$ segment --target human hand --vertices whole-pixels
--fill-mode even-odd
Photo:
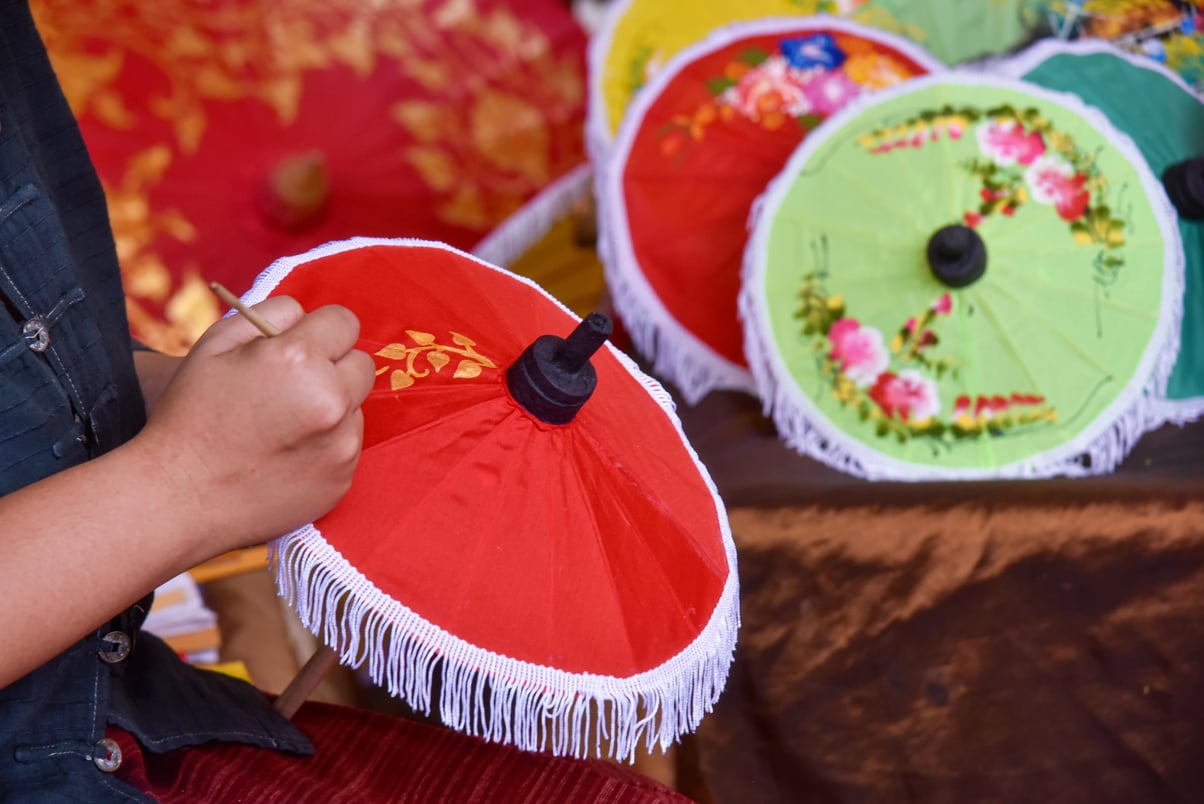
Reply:
[[[374,363],[366,353],[353,349],[360,329],[357,319],[348,309],[329,305],[306,315],[294,299],[278,296],[255,306],[255,311],[282,330],[280,335],[265,339],[244,316],[236,315],[216,323],[198,341],[165,390],[144,431],[134,443],[154,460],[170,494],[178,495],[210,554],[265,541],[316,519],[333,507],[349,488],[362,443],[363,420],[360,405],[374,384]]]

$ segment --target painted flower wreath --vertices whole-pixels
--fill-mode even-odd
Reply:
[[[964,223],[973,229],[991,215],[1013,216],[1020,207],[1029,201],[1051,207],[1067,225],[1076,242],[1086,245],[1097,244],[1102,250],[1096,265],[1096,280],[1106,285],[1114,281],[1125,261],[1119,252],[1125,243],[1125,219],[1116,216],[1104,200],[1108,184],[1098,167],[1096,155],[1078,146],[1072,137],[1057,130],[1037,108],[1017,109],[1007,104],[990,109],[946,107],[861,136],[857,142],[874,155],[886,155],[898,149],[919,148],[944,136],[960,141],[972,126],[980,157],[963,162],[962,167],[981,182],[979,207],[963,214]]]
[[[899,443],[921,436],[934,446],[947,448],[976,436],[999,436],[1014,429],[1058,421],[1055,409],[1042,396],[1032,393],[958,395],[950,413],[943,415],[938,382],[946,376],[958,378],[960,364],[952,355],[938,356],[935,349],[940,343],[939,322],[952,313],[955,302],[951,292],[942,293],[922,312],[905,320],[888,345],[881,331],[846,314],[844,296],[829,294],[825,286],[826,270],[807,273],[799,293],[800,302],[794,316],[803,322],[803,337],[810,337],[820,375],[827,381],[832,395],[841,406],[855,410],[861,421],[872,424],[878,437],[894,436]]]

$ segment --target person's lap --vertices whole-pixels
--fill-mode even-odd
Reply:
[[[248,746],[216,744],[158,754],[143,751],[130,734],[110,728],[110,734],[122,748],[123,760],[117,776],[167,804],[222,801],[253,801],[259,804],[318,802],[322,804],[373,804],[377,802],[521,803],[570,802],[577,804],[678,804],[689,799],[633,771],[601,760],[579,760],[526,752],[410,720],[363,710],[309,702],[292,719],[317,748],[313,757],[296,757]]]

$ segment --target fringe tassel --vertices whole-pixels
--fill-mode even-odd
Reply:
[[[664,750],[697,725],[712,708],[726,682],[739,624],[734,554],[728,539],[732,573],[707,628],[686,650],[661,666],[629,678],[570,673],[505,657],[480,649],[438,628],[380,591],[332,548],[311,524],[272,543],[270,556],[279,592],[297,612],[303,624],[326,644],[337,649],[341,663],[354,668],[365,664],[372,680],[426,715],[431,714],[436,674],[439,678],[438,714],[446,726],[494,742],[512,744],[524,750],[549,751],[558,756],[607,756],[620,761],[632,761],[638,745]]]

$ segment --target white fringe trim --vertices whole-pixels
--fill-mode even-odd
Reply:
[[[610,113],[606,103],[606,86],[613,81],[627,80],[623,76],[607,75],[606,63],[612,49],[617,28],[631,7],[633,0],[611,0],[597,30],[591,36],[587,53],[588,97],[586,116],[585,141],[588,155],[596,170],[601,171],[608,159],[615,132],[610,122]]]
[[[580,202],[588,198],[592,192],[592,165],[586,164],[577,167],[549,185],[504,221],[470,250],[472,254],[493,265],[509,268],[532,247],[537,243]]]
[[[895,49],[931,73],[945,70],[941,63],[909,40],[837,17],[813,15],[804,17],[771,18],[732,24],[713,31],[707,38],[677,53],[636,96],[625,116],[612,150],[596,172],[599,219],[599,252],[615,307],[639,352],[652,362],[653,372],[676,385],[687,404],[695,404],[713,390],[724,389],[756,393],[756,385],[751,373],[743,366],[726,359],[679,322],[664,305],[644,275],[631,242],[622,180],[633,143],[650,108],[681,71],[702,57],[746,38],[769,35],[802,35],[813,30],[836,30]],[[737,320],[730,321],[731,336],[740,337],[741,329]]]
[[[746,250],[740,308],[745,327],[746,352],[767,413],[771,413],[782,438],[795,449],[846,473],[875,480],[968,480],[1098,475],[1112,471],[1156,420],[1178,354],[1183,307],[1184,257],[1174,207],[1131,139],[1112,125],[1104,114],[1071,94],[1053,91],[1013,79],[990,77],[965,70],[913,79],[903,85],[858,99],[826,122],[822,130],[808,138],[769,187],[757,208],[761,212]],[[938,84],[988,86],[1014,89],[1048,100],[1080,115],[1103,135],[1134,168],[1149,199],[1165,245],[1161,311],[1159,322],[1130,382],[1111,404],[1073,440],[1043,453],[993,469],[954,468],[906,462],[885,455],[837,428],[796,384],[778,351],[769,324],[768,302],[763,293],[768,237],[773,217],[794,180],[818,148],[830,137],[841,135],[843,127],[869,107]]]
[[[1194,422],[1204,416],[1204,397],[1192,397],[1181,399],[1162,398],[1154,401],[1148,426],[1151,430],[1167,424],[1173,424],[1181,427]]]
[[[278,589],[310,631],[338,653],[342,664],[355,668],[365,664],[371,679],[422,713],[431,714],[435,674],[440,678],[439,717],[449,727],[491,741],[509,743],[523,749],[577,757],[604,756],[631,762],[638,747],[665,749],[694,728],[714,706],[726,683],[740,623],[736,550],[724,506],[712,479],[684,433],[669,392],[608,341],[605,347],[656,402],[675,430],[710,493],[729,571],[724,587],[705,627],[689,646],[659,666],[626,678],[569,672],[500,655],[472,645],[427,620],[382,591],[340,555],[311,523],[274,541],[270,550]],[[384,246],[435,248],[456,253],[535,289],[575,321],[575,314],[531,280],[511,273],[442,243],[412,239],[357,238],[325,244],[305,254],[279,259],[261,274],[243,299],[248,305],[262,301],[293,268],[308,261],[361,247]]]

